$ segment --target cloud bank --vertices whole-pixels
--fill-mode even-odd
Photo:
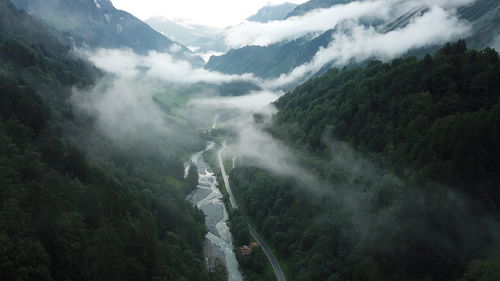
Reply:
[[[251,74],[235,75],[229,75],[194,67],[189,62],[181,60],[174,59],[170,54],[153,51],[145,55],[140,55],[135,53],[131,50],[105,49],[101,49],[93,53],[86,52],[82,54],[99,68],[107,72],[123,78],[134,79],[140,77],[144,79],[154,79],[165,82],[169,82],[183,84],[190,84],[203,82],[217,84],[226,83],[236,81],[246,81],[258,83],[261,82]]]
[[[297,39],[308,34],[321,33],[334,28],[345,21],[351,21],[367,23],[374,23],[378,25],[382,25],[387,24],[396,19],[404,13],[417,8],[431,7],[438,6],[451,12],[457,7],[473,2],[475,0],[366,0],[364,1],[357,1],[341,5],[336,5],[330,8],[313,10],[304,15],[290,18],[285,20],[262,23],[246,21],[239,25],[230,28],[226,30],[226,43],[232,47],[241,47],[247,45],[254,45],[263,46],[284,41]]]
[[[440,44],[465,36],[469,31],[469,26],[444,9],[438,6],[432,6],[429,11],[411,21],[405,27],[384,33],[378,31],[373,27],[366,27],[359,23],[348,22],[332,35],[332,40],[328,46],[319,50],[311,61],[293,69],[290,73],[284,74],[269,83],[270,87],[280,87],[311,76],[327,64],[333,62],[334,66],[341,67],[351,62],[361,62],[370,59],[388,60],[402,55],[412,49],[433,45]]]
[[[276,99],[284,93],[276,90],[284,86],[297,84],[307,79],[327,65],[341,67],[351,62],[360,62],[370,59],[388,60],[401,55],[412,49],[443,43],[464,36],[468,31],[468,25],[458,20],[454,13],[454,8],[472,1],[460,0],[456,1],[444,0],[429,1],[423,0],[366,0],[314,11],[300,17],[295,17],[285,21],[276,21],[265,24],[252,22],[248,31],[245,24],[235,28],[230,32],[244,37],[241,42],[246,42],[248,38],[266,43],[293,38],[312,32],[321,31],[335,27],[335,31],[328,46],[319,50],[312,60],[275,79],[269,80],[260,79],[251,74],[229,75],[194,67],[187,62],[173,58],[170,54],[154,52],[144,55],[139,55],[129,50],[108,50],[102,49],[92,53],[80,51],[80,54],[110,75],[98,82],[94,89],[88,93],[75,92],[73,100],[78,107],[93,114],[104,131],[109,131],[116,135],[133,135],[138,130],[161,131],[167,133],[172,130],[171,120],[165,117],[164,109],[153,99],[155,93],[177,92],[181,89],[192,89],[193,85],[205,84],[218,85],[240,81],[250,82],[261,86],[264,90],[241,97],[222,98],[212,91],[209,95],[203,92],[203,87],[195,87],[190,93],[197,91],[195,100],[190,96],[189,108],[182,113],[204,119],[212,119],[207,115],[219,110],[243,112],[249,114]],[[384,32],[383,26],[392,19],[420,7],[426,7],[404,26],[388,32]]]

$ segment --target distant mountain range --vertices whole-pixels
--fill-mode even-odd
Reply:
[[[251,73],[263,78],[273,78],[288,72],[301,65],[311,60],[319,49],[326,46],[330,43],[333,30],[329,30],[318,36],[308,35],[296,40],[276,43],[268,46],[247,46],[232,50],[221,56],[212,56],[205,67],[210,70],[231,74]],[[500,0],[477,0],[473,4],[463,7],[458,10],[459,17],[472,23],[472,31],[467,41],[469,46],[478,49],[494,45],[500,45],[500,37],[496,36],[500,33]],[[303,14],[309,11],[320,8],[326,8],[353,1],[351,0],[312,0],[296,7],[294,11],[288,14],[287,18]],[[403,27],[421,11],[409,11],[384,27],[386,32]],[[436,50],[439,46],[434,46],[417,53],[410,53],[413,55]]]
[[[225,45],[221,30],[217,28],[208,26],[185,23],[168,19],[160,16],[148,18],[145,22],[153,28],[171,40],[178,42],[193,49],[196,49],[196,52],[204,53],[207,52],[223,52],[227,51],[227,46]]]
[[[161,16],[157,16],[146,19],[145,22],[158,32],[162,34],[171,40],[182,44],[189,47],[194,52],[202,54],[210,54],[227,52],[229,48],[225,42],[223,30],[219,28],[196,24],[192,24],[176,20],[169,19]],[[269,5],[262,8],[255,14],[249,17],[248,21],[260,22],[264,23],[274,20],[280,20],[284,18],[298,6],[292,3],[285,3],[278,5]]]
[[[299,5],[284,18],[289,18],[295,16],[299,16],[304,14],[312,10],[323,8],[327,8],[331,7],[335,5],[349,3],[357,0],[312,0]]]
[[[51,26],[62,32],[76,44],[80,46],[111,48],[130,48],[139,53],[144,53],[151,50],[160,51],[168,51],[177,57],[185,59],[196,65],[203,65],[203,60],[199,57],[195,56],[184,46],[170,40],[127,12],[116,9],[109,0],[67,0],[63,1],[53,0],[11,0],[16,7],[42,20]]]
[[[295,9],[299,5],[292,3],[284,3],[279,5],[269,5],[262,8],[254,15],[253,15],[246,19],[249,21],[260,22],[264,23],[275,20],[282,20]]]

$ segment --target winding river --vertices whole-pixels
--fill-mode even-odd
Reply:
[[[193,154],[189,162],[186,166],[186,177],[190,165],[195,165],[199,176],[198,185],[196,189],[189,195],[187,199],[197,206],[205,215],[205,223],[209,231],[204,242],[204,251],[208,268],[213,270],[217,264],[221,264],[226,267],[229,281],[243,281],[242,275],[239,269],[235,254],[233,250],[232,237],[227,223],[228,219],[228,214],[225,206],[223,202],[223,196],[218,187],[219,185],[215,176],[209,165],[204,160],[203,153],[212,150],[215,145],[213,142],[208,142],[205,150]]]

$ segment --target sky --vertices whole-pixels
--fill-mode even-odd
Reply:
[[[262,6],[279,4],[289,2],[298,4],[306,2],[306,0],[213,0],[209,1],[205,0],[143,0],[139,1],[135,0],[111,0],[116,8],[126,11],[143,20],[155,16],[162,16],[172,19],[181,19],[188,22],[207,25],[211,26],[224,27],[238,24],[248,17],[256,13]]]

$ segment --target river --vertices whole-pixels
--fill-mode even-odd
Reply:
[[[204,251],[206,258],[207,266],[212,270],[218,262],[226,267],[228,274],[228,281],[241,281],[243,280],[233,248],[232,237],[228,225],[228,214],[223,201],[223,195],[219,189],[219,185],[210,166],[206,163],[203,157],[203,153],[212,150],[215,145],[213,142],[208,142],[205,150],[193,154],[190,160],[186,165],[186,177],[189,170],[189,166],[194,164],[196,166],[199,178],[197,188],[189,195],[187,199],[198,207],[205,215],[205,223],[208,229],[208,233],[205,237],[204,246]]]

